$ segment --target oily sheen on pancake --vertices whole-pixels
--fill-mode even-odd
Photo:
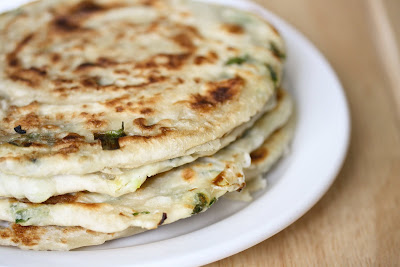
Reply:
[[[109,168],[134,168],[156,162],[208,151],[216,151],[222,147],[218,140],[259,113],[272,96],[281,78],[284,45],[279,35],[272,26],[255,16],[242,11],[191,1],[167,0],[126,0],[90,1],[42,0],[0,16],[0,102],[0,171],[5,174],[43,178],[58,175],[78,175],[97,172]],[[109,132],[117,136],[110,140],[103,139]]]

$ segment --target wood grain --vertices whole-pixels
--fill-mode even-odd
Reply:
[[[353,0],[304,0],[300,1],[284,0],[259,0],[258,2],[280,16],[300,30],[321,50],[331,63],[341,79],[347,95],[352,115],[352,134],[349,152],[343,168],[334,184],[325,196],[305,215],[291,226],[269,239],[239,254],[209,265],[209,267],[224,266],[400,266],[400,116],[400,102],[397,98],[400,94],[400,88],[393,78],[394,73],[400,77],[400,67],[395,65],[383,49],[390,47],[399,47],[398,44],[383,44],[375,38],[382,38],[382,32],[389,30],[380,21],[380,16],[384,16],[390,23],[393,36],[392,41],[400,40],[400,29],[395,26],[399,23],[400,4],[398,0],[387,0],[383,3],[384,9],[376,13],[373,1]]]

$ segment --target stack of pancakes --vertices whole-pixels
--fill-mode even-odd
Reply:
[[[280,88],[285,50],[283,41],[276,29],[255,15],[229,8],[195,1],[169,0],[42,0],[0,15],[0,244],[38,250],[66,250],[103,243],[108,240],[131,235],[204,212],[226,193],[240,191],[235,197],[249,199],[248,190],[264,184],[260,178],[283,153],[291,138],[293,130],[292,105],[290,96]]]

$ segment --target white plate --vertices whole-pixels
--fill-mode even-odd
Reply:
[[[86,263],[95,266],[181,266],[189,266],[206,264],[240,252],[274,235],[298,219],[318,201],[331,185],[341,166],[348,146],[350,127],[350,119],[344,92],[333,70],[317,49],[297,31],[279,18],[255,4],[242,0],[216,0],[210,1],[234,6],[251,11],[264,17],[272,22],[279,29],[287,43],[288,53],[284,83],[296,100],[298,119],[297,129],[290,153],[268,176],[269,185],[266,190],[257,194],[254,202],[248,203],[220,200],[208,212],[136,236],[109,242],[104,245],[70,252],[44,252],[24,251],[14,248],[0,247],[0,265],[27,266],[81,266]],[[9,2],[1,1],[0,11],[26,0]]]

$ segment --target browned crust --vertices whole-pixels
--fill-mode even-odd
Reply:
[[[234,98],[239,96],[243,87],[245,83],[243,79],[239,76],[234,78],[226,80],[216,82],[212,82],[208,83],[208,89],[206,94],[204,95],[199,94],[193,95],[190,101],[191,108],[197,110],[205,112],[209,111],[217,106],[226,102]]]
[[[189,182],[194,180],[196,177],[196,172],[191,168],[185,168],[182,172],[182,177],[184,180]]]
[[[252,152],[251,153],[250,155],[252,164],[256,164],[264,161],[267,157],[269,153],[267,149],[263,147],[260,148]]]
[[[241,25],[235,24],[230,24],[226,23],[221,26],[222,28],[223,29],[229,33],[234,34],[242,34],[246,31],[245,30]]]

